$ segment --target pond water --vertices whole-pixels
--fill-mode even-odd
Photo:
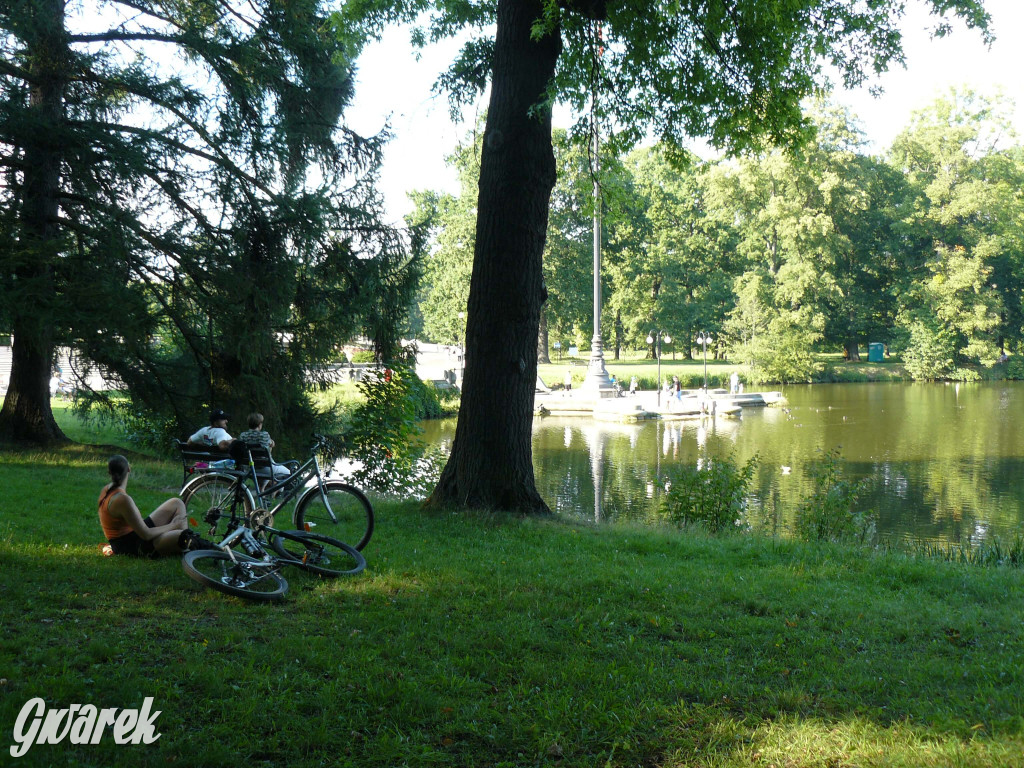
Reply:
[[[827,451],[839,449],[844,478],[867,480],[860,507],[875,512],[879,537],[937,543],[980,543],[996,536],[1005,541],[1024,532],[1024,436],[1019,420],[1024,413],[1024,381],[968,384],[825,384],[785,387],[788,408],[745,408],[741,419],[721,418],[702,423],[698,421],[608,424],[585,417],[535,418],[533,448],[539,492],[558,515],[599,521],[648,518],[661,502],[660,481],[681,465],[695,465],[706,456],[732,455],[741,464],[756,455],[758,460],[746,524],[784,535],[792,530],[796,510],[813,486],[807,469]],[[428,422],[425,438],[442,449],[450,445],[455,421]]]

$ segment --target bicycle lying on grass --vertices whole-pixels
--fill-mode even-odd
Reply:
[[[323,476],[317,452],[326,449],[328,439],[316,434],[308,459],[287,477],[271,481],[273,466],[266,450],[237,441],[232,444],[232,457],[243,469],[210,471],[196,476],[182,488],[180,495],[189,511],[210,525],[209,535],[228,534],[223,524],[243,519],[254,529],[259,522],[271,527],[275,516],[293,499],[297,498],[292,516],[295,530],[318,532],[349,544],[356,550],[362,550],[370,540],[375,526],[372,505],[360,490],[339,480]],[[252,520],[257,512],[260,519]]]
[[[271,601],[283,599],[287,593],[288,583],[280,572],[285,566],[295,566],[324,577],[350,576],[362,572],[367,564],[363,555],[350,545],[322,534],[300,531],[279,531],[259,522],[253,529],[234,518],[235,526],[216,549],[194,550],[185,554],[181,562],[186,574],[197,582],[228,594],[252,600]],[[276,554],[270,554],[259,539],[264,536]],[[246,553],[232,550],[238,544]]]

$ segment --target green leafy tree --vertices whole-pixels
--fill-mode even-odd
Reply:
[[[955,361],[955,341],[950,333],[935,317],[922,315],[904,321],[909,337],[903,352],[903,358],[906,369],[914,379],[925,380],[935,380],[945,378],[953,372]]]
[[[868,71],[884,69],[902,56],[898,24],[902,1],[800,0],[796,2],[713,2],[686,8],[673,4],[499,0],[493,5],[415,2],[361,5],[356,10],[382,22],[432,10],[429,35],[444,36],[472,27],[482,32],[467,43],[445,82],[475,95],[489,82],[490,98],[482,155],[473,274],[468,304],[466,377],[453,453],[431,498],[433,504],[544,512],[549,509],[536,491],[531,454],[532,407],[536,377],[536,344],[544,295],[542,259],[555,166],[551,144],[550,105],[561,98],[583,114],[593,94],[601,94],[598,113],[619,128],[612,148],[634,142],[655,125],[669,147],[679,148],[689,136],[706,136],[717,145],[742,149],[756,146],[766,138],[782,146],[800,140],[806,126],[799,103],[822,84],[822,59],[834,65],[848,84],[861,82]],[[960,16],[973,26],[986,26],[988,18],[979,0],[932,0],[931,9]],[[590,132],[585,118],[579,126],[584,137]],[[600,41],[597,22],[604,23]]]
[[[732,230],[708,212],[707,169],[695,156],[673,165],[661,148],[634,151],[626,164],[632,178],[629,214],[611,225],[619,252],[608,268],[613,291],[612,304],[619,312],[630,343],[641,347],[651,329],[667,330],[684,357],[693,356],[690,343],[700,329],[718,334],[731,301],[731,280],[737,268]]]
[[[402,299],[412,275],[402,240],[378,222],[372,184],[381,138],[365,140],[339,127],[341,111],[352,95],[351,69],[360,31],[333,27],[320,1],[226,3],[219,0],[110,0],[101,8],[55,0],[17,0],[0,5],[0,153],[6,181],[0,194],[0,218],[8,246],[0,254],[0,313],[15,336],[12,379],[0,416],[0,437],[45,442],[63,439],[50,411],[47,385],[56,344],[71,345],[126,384],[134,400],[166,416],[182,430],[212,401],[243,413],[256,406],[268,413],[268,428],[305,426],[312,415],[304,394],[306,376],[324,380],[324,364],[344,336],[363,329],[387,348],[396,341],[389,301]]]
[[[738,355],[752,364],[760,376],[771,381],[801,381],[814,374],[811,353],[818,342],[845,346],[851,359],[857,359],[860,344],[892,325],[897,307],[894,288],[902,255],[898,218],[905,190],[891,170],[860,153],[861,139],[848,112],[819,102],[810,113],[816,131],[813,138],[801,147],[769,152],[719,164],[711,176],[713,214],[735,228],[738,252],[747,266],[747,277],[736,285],[740,291],[754,286],[746,297],[738,296],[729,326]],[[755,339],[749,331],[755,317],[760,318],[760,330]],[[758,295],[760,304],[750,303]]]
[[[824,235],[811,252],[811,260],[828,278],[830,288],[817,297],[819,310],[823,318],[823,343],[845,347],[849,360],[858,360],[860,346],[870,340],[887,338],[886,331],[895,321],[897,303],[893,287],[899,280],[903,244],[899,233],[900,207],[906,199],[906,184],[901,175],[884,163],[863,154],[863,138],[849,111],[820,101],[810,113],[817,129],[815,139],[798,152],[793,164],[800,177],[802,194],[816,210],[824,229]]]
[[[819,186],[800,159],[777,150],[719,166],[711,180],[716,215],[733,224],[736,231],[738,255],[746,270],[734,281],[735,304],[724,327],[730,357],[750,366],[754,381],[807,381],[817,369],[813,361],[814,345],[821,339],[825,321],[825,299],[837,293],[836,281],[828,262],[836,236],[834,223],[823,206]]]
[[[761,270],[754,269],[735,279],[736,304],[724,326],[731,341],[730,346],[732,356],[736,361],[749,366],[749,379],[755,383],[770,382],[809,382],[821,368],[813,353],[814,346],[821,337],[819,321],[806,308],[791,309],[779,306],[771,279]]]
[[[446,159],[448,164],[457,170],[461,190],[456,196],[428,191],[414,193],[412,198],[416,206],[412,219],[429,222],[430,244],[424,259],[424,272],[421,293],[418,300],[426,338],[439,343],[461,343],[465,337],[465,315],[468,297],[475,237],[475,212],[482,134],[474,131],[465,143]]]
[[[920,319],[934,317],[954,344],[954,365],[994,363],[1007,339],[1017,343],[1020,338],[1022,279],[1021,224],[1024,211],[1020,198],[1021,168],[1015,154],[998,147],[1010,135],[1006,103],[955,90],[915,115],[911,125],[894,140],[889,161],[906,174],[913,191],[913,207],[908,216],[909,226],[921,244],[922,255],[903,300],[903,317],[908,320],[912,338],[922,339],[922,329],[933,325]]]

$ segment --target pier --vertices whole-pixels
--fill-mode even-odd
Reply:
[[[634,396],[624,392],[620,397],[596,397],[586,392],[557,390],[537,393],[535,399],[535,416],[589,416],[600,421],[633,422],[656,419],[667,420],[700,419],[719,416],[736,418],[740,416],[743,408],[782,405],[786,400],[780,391],[730,393],[725,389],[713,389],[706,392],[698,390],[683,390],[680,399],[672,393],[661,391],[660,404],[657,391],[638,391]]]

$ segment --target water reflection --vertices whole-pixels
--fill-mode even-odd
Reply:
[[[962,385],[920,384],[821,385],[787,388],[788,409],[746,409],[741,419],[613,424],[582,418],[538,418],[534,428],[534,460],[539,491],[557,514],[590,520],[643,519],[651,518],[661,501],[660,483],[681,465],[695,466],[708,457],[731,455],[741,464],[756,455],[760,461],[752,489],[750,524],[780,534],[792,529],[796,508],[810,490],[807,465],[838,446],[846,475],[852,479],[868,478],[868,493],[863,506],[876,512],[881,536],[944,542],[977,541],[996,535],[1007,539],[1024,530],[1024,433],[1017,425],[1024,408],[1024,383]],[[447,440],[454,425],[429,425],[428,439]]]

